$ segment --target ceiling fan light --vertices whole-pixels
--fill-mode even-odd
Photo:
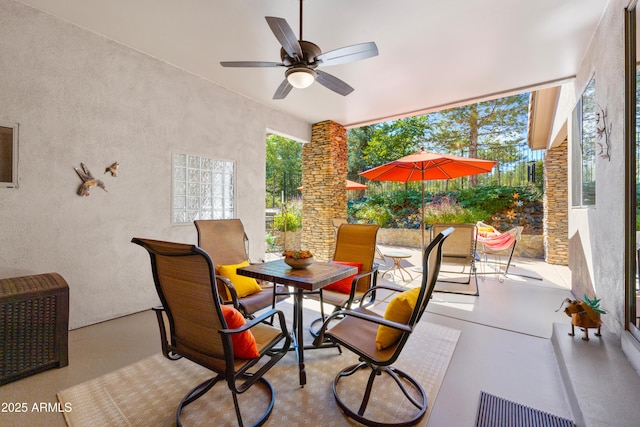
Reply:
[[[307,68],[301,67],[299,68],[293,68],[286,71],[285,75],[289,83],[294,87],[300,89],[306,88],[310,86],[314,81],[316,77],[316,72]]]

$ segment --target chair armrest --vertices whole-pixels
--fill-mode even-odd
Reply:
[[[171,360],[179,360],[182,356],[173,353],[172,347],[172,343],[170,343],[167,334],[166,319],[165,315],[166,311],[163,306],[159,306],[155,307],[152,307],[152,309],[156,314],[160,332],[162,353],[167,358]]]
[[[239,309],[239,306],[237,292],[231,280],[224,276],[216,275],[216,280],[224,286],[228,290],[231,297],[231,301],[235,309]],[[226,301],[226,295],[220,295],[220,298],[224,301]],[[219,291],[220,293],[220,287],[218,287]]]
[[[371,269],[371,270],[366,271],[362,271],[356,275],[354,276],[353,280],[356,281],[363,277],[365,277],[374,273],[378,271],[378,266],[374,264]]]
[[[354,317],[380,325],[389,327],[400,330],[404,332],[411,332],[413,328],[405,324],[388,320],[381,316],[375,316],[352,310],[341,310],[331,314],[324,322],[318,334],[313,342],[314,347],[318,347],[325,341],[324,334],[331,320],[339,316],[345,317],[349,316]]]
[[[367,276],[371,276],[372,283],[374,286],[377,282],[377,276],[378,266],[374,264],[370,270],[362,272],[362,271],[354,276],[352,282],[352,286],[349,301],[353,301],[355,297],[355,293],[357,288],[357,284],[359,280]],[[365,296],[369,294],[369,290],[373,288],[369,288],[362,296],[360,302],[365,301]],[[372,293],[372,298],[375,297],[375,293],[376,292]]]
[[[275,309],[271,309],[257,317],[246,321],[244,325],[238,328],[232,329],[222,329],[219,331],[221,334],[225,334],[229,335],[236,334],[246,331],[254,327],[258,324],[263,323],[269,318],[277,315],[280,324],[280,328],[285,335],[289,334],[288,333],[284,313],[280,310]]]
[[[381,289],[392,290],[390,291],[397,292],[403,292],[407,290],[406,288],[402,288],[386,285],[376,285],[367,290],[362,296],[360,303],[361,307],[363,303],[363,302],[366,298],[365,297],[369,294],[375,294],[376,290]]]

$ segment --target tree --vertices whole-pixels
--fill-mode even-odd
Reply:
[[[416,152],[422,147],[429,129],[428,117],[425,115],[420,115],[383,123],[376,125],[366,146],[362,151],[362,155],[366,164],[367,168],[374,167]]]
[[[526,143],[528,102],[529,93],[512,96],[454,108],[429,115],[430,124],[427,149],[469,156],[473,158],[485,158],[499,161],[496,172],[499,178],[501,171],[500,166],[520,160],[518,147]],[[470,176],[470,186],[477,185],[477,176]],[[495,158],[498,153],[500,158]]]
[[[302,166],[302,148],[301,143],[276,135],[269,135],[266,140],[266,159],[267,205],[276,206],[281,199],[284,191],[286,199],[297,194],[297,187],[301,186]]]
[[[351,129],[348,133],[348,173],[353,175],[415,152],[421,148],[429,127],[427,116],[422,115]]]
[[[350,129],[347,134],[348,138],[347,142],[348,148],[347,154],[348,158],[348,175],[356,175],[357,173],[368,169],[368,165],[364,157],[363,153],[373,136],[377,125],[368,125],[358,128]]]

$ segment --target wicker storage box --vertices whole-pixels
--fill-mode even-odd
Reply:
[[[0,279],[0,385],[49,369],[68,366],[68,328],[69,306],[69,289],[65,280],[57,272],[13,278]]]

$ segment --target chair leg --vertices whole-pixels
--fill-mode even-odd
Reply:
[[[178,406],[177,411],[176,417],[177,421],[177,426],[182,427],[181,416],[182,409],[208,392],[218,381],[222,377],[219,375],[215,377],[210,379],[209,379],[202,383],[197,386],[186,394]]]
[[[361,362],[343,369],[335,378],[333,384],[333,392],[336,402],[346,416],[362,424],[369,426],[381,427],[404,426],[413,426],[422,419],[426,412],[428,405],[425,391],[417,381],[404,372],[392,367],[371,367],[365,362]],[[417,412],[411,419],[395,422],[388,422],[369,419],[364,415],[369,401],[375,378],[384,373],[389,375],[398,386],[402,393],[412,405],[417,408]],[[365,392],[360,407],[357,412],[348,407],[341,399],[338,392],[338,383],[343,377],[347,377],[364,368],[371,368],[372,371],[369,376]],[[419,399],[414,398],[406,387],[408,386],[413,389],[419,395]]]
[[[239,427],[243,427],[243,424],[241,415],[238,402],[237,395],[235,392],[232,392],[233,401],[237,419]]]
[[[201,397],[209,391],[223,376],[219,375],[200,384],[186,394],[178,406],[176,418],[177,422],[177,427],[182,427],[181,414],[183,408]],[[273,409],[275,401],[275,394],[272,386],[265,378],[260,378],[254,385],[260,383],[268,390],[270,397],[270,401],[266,410],[258,421],[252,426],[257,427],[262,426],[268,419]],[[232,394],[238,425],[242,427],[243,423],[237,398],[237,392],[232,389]]]

